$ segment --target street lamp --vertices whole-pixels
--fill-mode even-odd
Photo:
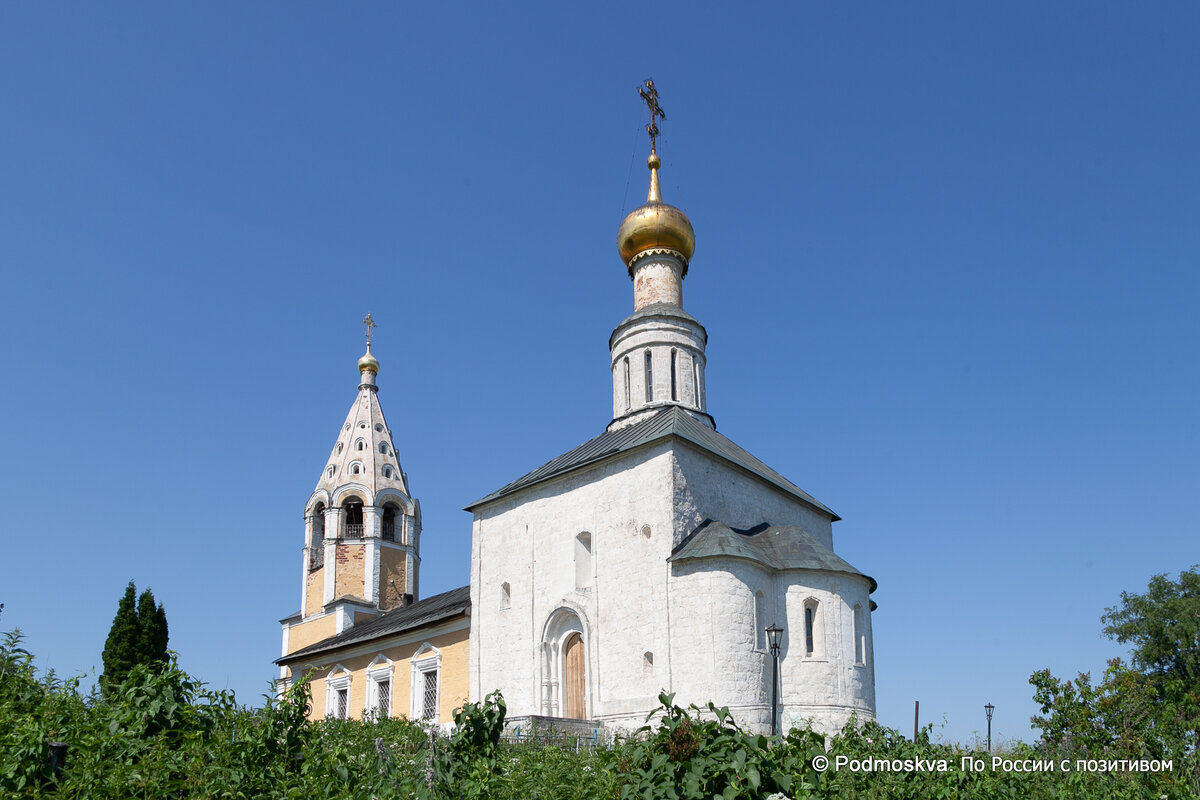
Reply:
[[[778,734],[778,709],[779,655],[780,646],[783,629],[774,623],[765,630],[773,661],[772,680],[772,719],[771,732],[773,737]]]
[[[990,702],[984,706],[987,719],[987,748],[990,756],[992,750],[991,731],[991,725],[994,707]]]

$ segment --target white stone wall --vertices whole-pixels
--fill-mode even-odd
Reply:
[[[774,622],[785,629],[780,652],[780,691],[781,723],[786,727],[813,722],[814,728],[830,733],[840,729],[855,711],[860,719],[874,719],[875,704],[873,670],[870,665],[869,613],[863,616],[867,621],[868,658],[864,665],[855,665],[852,633],[854,604],[869,608],[867,580],[830,573],[797,570],[777,572],[741,559],[704,559],[676,564],[670,592],[671,612],[672,664],[693,664],[693,668],[676,672],[674,686],[677,704],[703,706],[710,700],[729,707],[739,725],[764,731],[770,728],[771,694],[771,656],[758,632]],[[805,654],[804,601],[817,599],[819,647],[812,658]],[[755,594],[761,590],[765,598],[761,615],[756,612]]]
[[[828,546],[832,546],[831,519],[792,497],[680,442],[664,441],[476,509],[472,550],[471,699],[502,689],[512,716],[561,713],[561,687],[552,669],[555,655],[544,647],[547,626],[555,612],[566,609],[577,616],[584,639],[587,670],[588,717],[630,729],[640,726],[662,691],[676,692],[676,703],[728,705],[739,723],[763,731],[770,725],[771,659],[757,632],[774,621],[785,628],[781,673],[782,720],[786,726],[810,719],[823,731],[837,730],[856,709],[862,718],[874,717],[874,684],[869,612],[864,613],[868,646],[864,665],[854,664],[853,606],[870,607],[866,577],[797,570],[780,573],[742,559],[707,559],[673,564],[666,561],[675,545],[707,516],[741,528],[764,522],[799,525]],[[809,658],[803,653],[804,601],[818,601],[823,635],[820,655]],[[590,585],[578,589],[576,536],[585,531],[591,535],[593,558]],[[755,592],[763,591],[761,614],[756,611]],[[502,585],[510,585],[505,607]]]
[[[675,542],[680,541],[706,519],[718,520],[732,527],[746,529],[763,522],[775,525],[797,525],[832,550],[832,518],[758,478],[691,446],[685,444],[675,448],[674,494]]]
[[[874,675],[870,655],[872,649],[869,611],[864,612],[867,628],[868,658],[865,664],[856,666],[852,633],[854,604],[860,604],[869,610],[868,579],[835,573],[787,572],[780,575],[786,608],[785,632],[781,647],[781,717],[786,726],[802,726],[811,719],[816,729],[831,733],[841,728],[855,711],[860,719],[873,719],[875,715]],[[811,599],[818,602],[818,641],[812,657],[806,656],[804,603]]]
[[[531,489],[477,511],[473,534],[472,615],[472,692],[475,699],[495,689],[503,689],[511,716],[544,713],[540,647],[548,620],[556,608],[572,608],[580,617],[584,634],[590,718],[600,718],[634,708],[649,710],[670,669],[665,611],[671,523],[670,483],[673,466],[666,441],[588,470]],[[576,590],[575,537],[585,530],[593,535],[594,575],[591,587]],[[655,654],[652,674],[644,674],[643,658],[646,651]],[[510,584],[510,606],[501,609],[501,585]]]

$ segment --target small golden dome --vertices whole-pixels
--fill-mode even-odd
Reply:
[[[377,374],[379,371],[379,363],[370,350],[370,345],[368,342],[366,353],[358,360],[358,367],[361,372],[370,371]]]
[[[695,234],[689,219],[682,211],[662,201],[658,173],[661,162],[657,154],[652,152],[647,161],[651,174],[650,186],[646,204],[632,211],[621,224],[617,237],[618,249],[623,262],[627,265],[640,253],[654,249],[665,249],[677,252],[683,257],[685,270],[695,250]]]

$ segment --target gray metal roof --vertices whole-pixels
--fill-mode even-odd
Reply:
[[[865,577],[870,582],[871,592],[876,591],[877,583],[871,576],[866,576],[798,526],[769,526],[764,523],[747,530],[734,529],[724,523],[707,519],[677,546],[668,561],[677,562],[693,559],[724,557],[741,558],[757,562],[775,570],[791,570],[796,569],[838,572]]]
[[[633,313],[618,324],[610,336],[609,345],[610,351],[617,333],[627,326],[633,323],[649,317],[673,317],[684,320],[698,327],[703,334],[703,340],[707,344],[707,332],[703,325],[694,317],[680,307],[670,303],[653,303]]]
[[[835,521],[841,519],[834,512],[726,437],[702,423],[681,407],[672,405],[663,408],[653,415],[625,428],[606,432],[554,459],[490,494],[466,506],[467,511],[539,483],[599,462],[618,454],[670,437],[675,437],[746,470],[830,516]]]
[[[376,618],[355,625],[348,630],[277,659],[275,663],[280,664],[306,658],[350,645],[412,630],[465,613],[470,613],[470,586],[463,586],[387,612]]]

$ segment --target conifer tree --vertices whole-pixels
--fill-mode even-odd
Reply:
[[[167,660],[168,628],[164,609],[160,602],[156,605],[152,592],[148,588],[140,596],[138,602],[139,652],[142,663],[153,664],[164,664]]]
[[[155,665],[167,661],[168,632],[165,611],[161,604],[156,604],[149,588],[138,597],[135,584],[131,579],[120,601],[102,655],[104,669],[99,681],[102,692],[106,695],[122,683],[132,668],[139,664]]]

